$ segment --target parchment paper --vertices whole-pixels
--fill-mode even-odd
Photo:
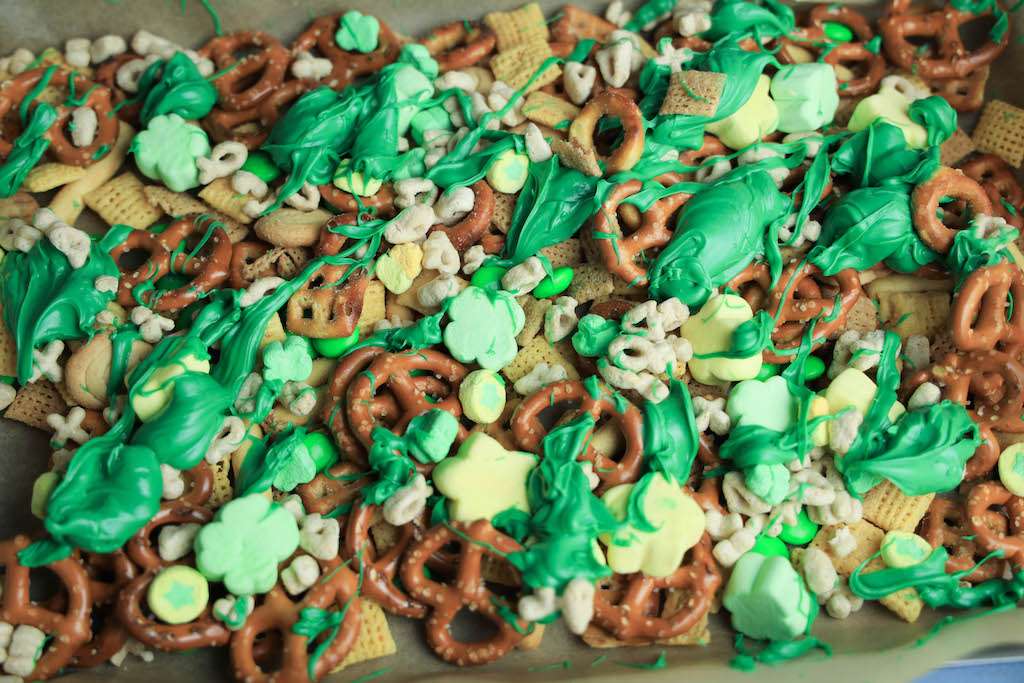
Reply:
[[[389,616],[400,651],[396,656],[368,662],[332,676],[329,680],[348,681],[386,667],[390,670],[374,680],[380,683],[399,681],[550,681],[576,679],[591,681],[704,681],[869,682],[906,681],[940,664],[992,646],[1024,647],[1024,611],[1020,610],[952,625],[922,647],[912,646],[935,625],[939,615],[927,611],[918,624],[907,625],[875,603],[842,623],[823,615],[815,625],[815,635],[833,645],[836,655],[829,660],[817,654],[779,668],[759,667],[755,675],[732,671],[727,664],[734,653],[724,616],[712,616],[711,643],[705,647],[667,648],[668,667],[653,671],[629,670],[616,662],[653,662],[661,647],[594,650],[581,644],[558,624],[547,628],[541,649],[527,653],[514,653],[486,668],[460,670],[440,662],[425,646],[420,623]],[[0,0],[0,56],[22,45],[35,51],[79,35],[94,38],[111,32],[126,36],[144,28],[189,47],[198,47],[213,34],[211,21],[197,0],[189,0],[183,15],[179,0]],[[305,1],[213,0],[226,31],[259,28],[289,42],[316,16],[349,8],[375,14],[404,35],[421,35],[443,22],[466,18],[479,19],[486,11],[517,7],[526,0],[383,0]],[[40,527],[28,511],[32,482],[46,467],[49,450],[43,433],[0,418],[0,538]],[[70,674],[61,680],[77,683],[112,680],[116,683],[171,683],[230,680],[226,649],[171,655],[159,654],[151,665],[130,657],[121,671],[108,666]],[[1024,48],[1015,38],[1024,34],[1024,12],[1011,17],[1015,30],[1010,47],[994,67],[988,88],[989,95],[1023,107]],[[575,0],[575,4],[601,12],[610,0]],[[560,0],[540,0],[549,18],[565,3]],[[542,671],[536,668],[568,661],[570,668]],[[590,666],[598,655],[608,655],[601,665]]]

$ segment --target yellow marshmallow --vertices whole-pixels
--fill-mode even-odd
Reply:
[[[202,360],[191,354],[187,354],[178,359],[153,371],[146,383],[131,398],[132,407],[138,417],[145,422],[156,416],[168,403],[172,399],[174,384],[174,378],[187,372],[194,372],[208,374],[210,370],[210,360]]]
[[[725,351],[732,348],[732,334],[738,326],[754,317],[749,304],[739,296],[729,294],[713,295],[697,313],[689,318],[682,328],[681,335],[691,342],[695,356]],[[761,367],[761,354],[757,353],[745,358],[714,358],[704,359],[695,357],[689,361],[688,369],[695,380],[704,384],[715,385],[755,378]]]
[[[732,149],[741,149],[754,143],[777,129],[779,116],[777,106],[769,95],[770,79],[767,75],[761,75],[749,100],[731,115],[719,121],[713,122],[706,126],[706,131],[718,137],[722,143]]]
[[[422,272],[423,250],[417,243],[408,242],[394,246],[376,261],[375,274],[387,290],[395,294],[402,294],[408,290],[417,276]]]
[[[454,521],[472,521],[480,519],[490,519],[511,507],[529,513],[526,485],[527,477],[537,463],[537,457],[529,453],[506,450],[497,440],[482,432],[473,432],[461,445],[457,453],[443,460],[435,468],[432,474],[435,486],[440,493],[447,497],[450,517]]]
[[[487,172],[486,177],[487,181],[494,190],[502,193],[511,194],[519,192],[525,184],[529,168],[529,158],[526,154],[518,153],[511,149],[509,149],[499,154]]]
[[[909,147],[919,149],[927,146],[927,132],[924,127],[910,119],[908,113],[912,100],[892,87],[884,87],[877,93],[862,100],[855,109],[848,126],[849,131],[857,132],[865,129],[880,118],[902,129],[904,136]]]

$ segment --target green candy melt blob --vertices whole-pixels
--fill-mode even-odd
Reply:
[[[831,65],[822,62],[782,66],[772,78],[770,91],[779,113],[778,130],[789,133],[818,130],[832,121],[839,103],[835,72]]]
[[[671,476],[678,481],[686,481],[699,448],[699,433],[697,429],[690,395],[685,383],[674,377],[670,379],[670,391],[668,396],[660,402],[645,401],[643,413],[644,439],[643,438],[645,460],[651,469]]]
[[[767,556],[775,556],[785,558],[789,558],[789,551],[785,543],[778,538],[762,534],[758,535],[754,545],[749,552],[757,553]]]
[[[201,75],[193,61],[182,52],[177,52],[169,60],[158,60],[148,66],[140,78],[137,99],[143,101],[139,116],[142,126],[148,126],[154,117],[167,114],[174,113],[187,120],[200,119],[210,113],[217,101],[217,92],[215,87]]]
[[[196,159],[210,155],[211,148],[206,133],[199,127],[189,123],[176,113],[153,116],[145,130],[137,134],[132,143],[131,150],[135,157],[138,168],[148,178],[159,181],[173,191],[183,192],[199,185]]]

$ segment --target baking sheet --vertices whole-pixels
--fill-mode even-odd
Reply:
[[[842,623],[823,615],[815,625],[815,635],[833,645],[836,654],[829,660],[817,654],[779,668],[760,667],[754,675],[733,671],[727,664],[734,653],[724,617],[712,616],[711,643],[705,647],[667,648],[667,668],[647,672],[624,668],[618,662],[653,662],[661,647],[595,650],[583,646],[558,623],[546,629],[542,647],[537,651],[513,654],[486,668],[460,670],[442,663],[425,647],[421,623],[389,616],[400,654],[389,658],[368,662],[332,676],[329,680],[346,681],[388,667],[388,671],[374,680],[380,683],[399,681],[551,681],[568,679],[665,681],[824,681],[907,681],[928,670],[982,649],[999,646],[1018,652],[1024,645],[1024,611],[1019,610],[949,626],[921,648],[913,645],[930,631],[940,615],[927,611],[918,624],[908,626],[875,603]],[[188,0],[184,14],[178,0],[0,0],[0,55],[23,45],[35,51],[77,36],[97,37],[111,32],[126,36],[144,28],[190,47],[198,46],[212,34],[212,22],[197,0]],[[525,0],[386,0],[303,0],[213,0],[226,31],[260,28],[290,42],[314,16],[349,8],[375,14],[404,35],[422,35],[433,27],[454,19],[479,18],[486,11],[518,7]],[[44,434],[22,425],[0,418],[0,538],[40,527],[28,511],[32,482],[46,467],[49,451]],[[170,655],[160,653],[150,665],[130,657],[120,672],[108,666],[74,673],[61,679],[76,683],[103,681],[166,683],[174,681],[227,680],[231,678],[225,649]],[[1024,12],[1010,16],[1016,30],[1009,49],[994,67],[987,94],[1024,107],[1024,91],[1018,81],[1024,73],[1024,48],[1015,37],[1024,34]],[[576,0],[575,4],[600,12],[609,1]],[[549,18],[565,3],[558,0],[540,0]],[[568,668],[537,670],[567,661]],[[598,655],[608,655],[599,666],[590,666]]]

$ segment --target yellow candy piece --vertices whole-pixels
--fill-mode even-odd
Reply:
[[[828,413],[835,414],[851,406],[862,415],[866,414],[877,391],[877,386],[865,373],[854,368],[847,368],[834,378],[824,392],[824,397],[828,403]],[[890,410],[888,418],[894,421],[901,415],[906,412],[905,407],[897,401]],[[833,432],[834,422],[828,422],[830,438]]]
[[[641,571],[650,576],[657,577],[668,576],[679,567],[687,550],[697,544],[705,531],[705,516],[703,510],[679,485],[661,473],[653,474],[650,485],[642,500],[643,512],[657,531],[644,531],[629,525],[601,538],[607,547],[607,564],[616,573],[626,574]],[[609,489],[601,498],[615,517],[625,521],[630,496],[636,484],[623,484]]]
[[[998,469],[1000,480],[1005,488],[1016,496],[1024,496],[1024,443],[1016,443],[1009,446],[1001,452],[998,461]]]
[[[752,144],[777,130],[779,116],[777,107],[769,94],[771,80],[767,75],[761,75],[749,100],[731,115],[721,120],[708,124],[705,129],[709,133],[715,135],[729,148],[739,150]]]
[[[402,294],[408,290],[417,276],[422,272],[423,250],[418,244],[410,242],[394,246],[376,261],[375,274],[387,290],[395,294]]]
[[[918,149],[927,147],[927,132],[925,128],[909,118],[908,111],[913,100],[891,87],[884,87],[877,93],[865,98],[859,102],[848,125],[848,129],[853,132],[864,130],[876,120],[880,118],[902,129],[904,136],[909,147]]]
[[[32,515],[42,520],[46,515],[46,511],[49,498],[53,490],[60,481],[60,476],[53,472],[45,472],[38,477],[33,484],[30,507]]]
[[[437,465],[432,474],[434,483],[438,491],[448,498],[449,513],[451,520],[468,522],[480,519],[491,519],[499,513],[510,508],[529,512],[526,485],[527,477],[537,464],[537,456],[524,452],[506,450],[497,440],[482,432],[473,432],[461,445],[455,455],[447,458]]]
[[[182,624],[192,622],[203,612],[209,601],[209,587],[207,579],[194,568],[183,565],[175,565],[161,570],[151,582],[147,594],[147,603],[149,608],[158,619],[169,624]]]
[[[499,192],[510,194],[519,192],[525,184],[529,168],[529,157],[525,154],[518,153],[511,149],[500,153],[486,174],[486,179],[493,189]]]
[[[333,183],[338,189],[359,196],[371,196],[376,194],[381,188],[383,183],[381,180],[372,178],[366,180],[361,172],[349,170],[350,164],[350,160],[342,160],[334,174]]]
[[[721,352],[732,348],[732,334],[738,326],[754,317],[749,304],[741,297],[729,294],[713,295],[696,314],[691,316],[682,328],[681,336],[689,339],[693,347],[694,355]],[[756,378],[761,366],[761,354],[757,353],[745,358],[716,358],[704,359],[695,357],[689,361],[688,367],[693,378],[700,383],[711,385],[721,385],[730,382]]]
[[[202,360],[191,354],[187,354],[167,365],[157,368],[140,390],[136,391],[131,400],[133,409],[139,419],[145,422],[151,419],[160,413],[172,398],[174,385],[174,378],[188,371],[206,374],[210,371],[210,360]]]
[[[489,424],[495,422],[501,415],[504,409],[506,401],[506,390],[505,385],[498,374],[492,371],[484,369],[479,369],[466,376],[460,386],[459,399],[465,416],[479,424]]]

